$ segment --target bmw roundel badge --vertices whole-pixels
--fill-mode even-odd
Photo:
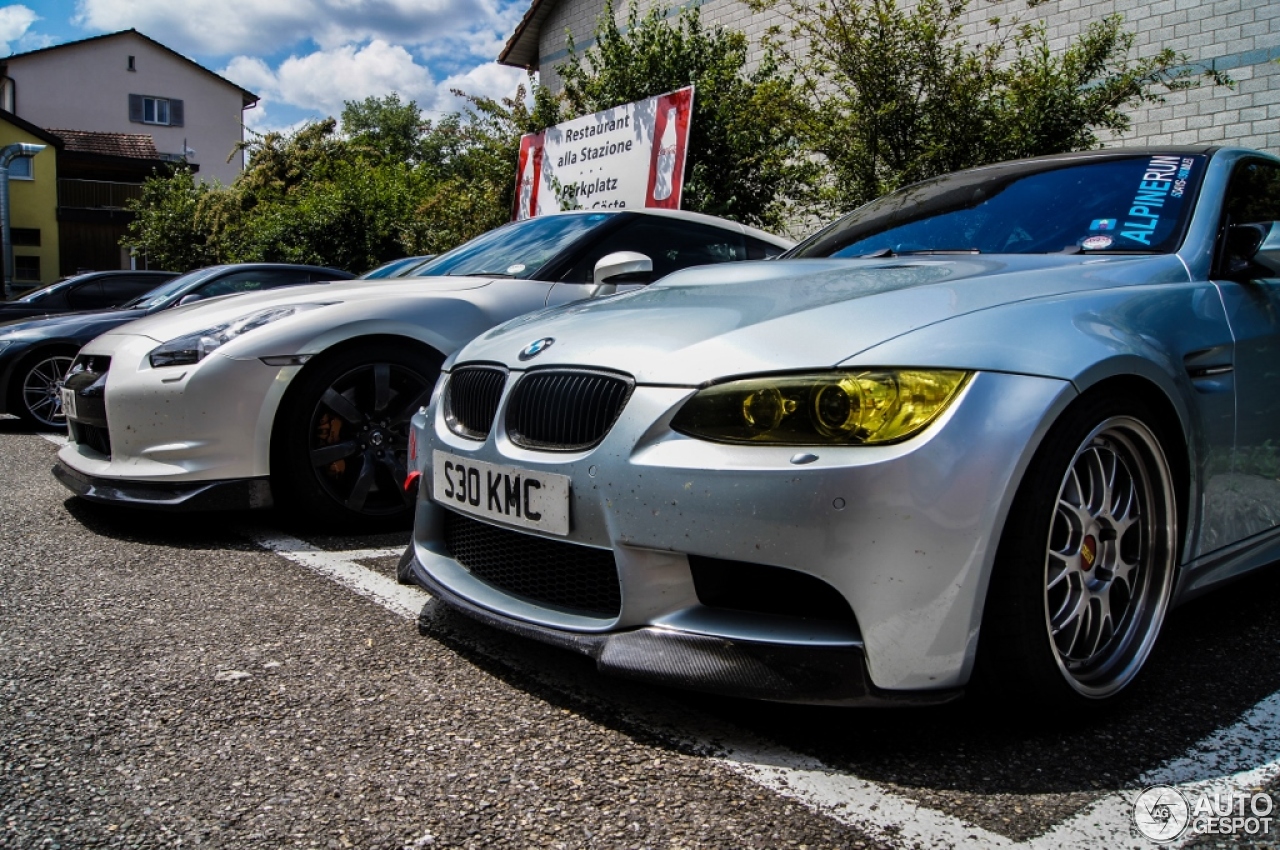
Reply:
[[[519,357],[520,361],[526,361],[538,355],[555,343],[554,338],[547,337],[540,339],[529,344],[520,352]]]

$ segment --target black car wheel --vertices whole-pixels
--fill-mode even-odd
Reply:
[[[1160,421],[1143,403],[1095,398],[1069,411],[1049,433],[1019,489],[1000,544],[981,639],[979,663],[987,662],[992,685],[1022,703],[1027,698],[1046,709],[1059,710],[1116,696],[1136,678],[1154,646],[1168,608],[1176,575],[1178,516],[1173,478],[1162,440],[1151,423]]]
[[[22,362],[14,371],[12,396],[9,409],[29,425],[44,430],[61,430],[66,428],[66,419],[63,411],[61,393],[62,382],[74,359],[74,351],[55,350],[42,352]]]
[[[410,419],[428,401],[439,371],[440,360],[394,344],[375,343],[337,353],[302,374],[282,409],[273,440],[272,483],[278,505],[308,524],[351,531],[379,529],[407,525],[412,517],[413,497],[403,489],[407,472]]]

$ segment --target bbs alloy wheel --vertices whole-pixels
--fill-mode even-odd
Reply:
[[[990,696],[1000,697],[997,707],[1031,705],[1045,715],[1075,711],[1082,705],[1116,697],[1134,680],[1152,652],[1169,606],[1175,581],[1179,520],[1175,482],[1169,458],[1180,434],[1155,429],[1150,423],[1168,420],[1141,402],[1111,395],[1081,399],[1051,427],[1018,487],[999,544],[983,618],[975,676]]]
[[[1140,420],[1119,416],[1101,423],[1079,446],[1063,478],[1053,512],[1045,561],[1043,610],[1057,665],[1068,684],[1085,697],[1107,697],[1119,691],[1133,679],[1150,653],[1166,611],[1172,587],[1174,541],[1169,539],[1172,490],[1169,470],[1157,438]]]

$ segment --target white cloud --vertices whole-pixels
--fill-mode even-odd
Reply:
[[[490,62],[436,82],[428,68],[415,62],[406,49],[377,40],[364,47],[347,46],[288,58],[274,70],[260,58],[236,56],[219,74],[263,97],[259,107],[246,113],[246,122],[256,131],[296,129],[302,121],[274,120],[266,117],[273,104],[311,111],[315,117],[340,116],[345,102],[397,93],[403,101],[415,101],[429,118],[464,109],[466,102],[450,93],[455,88],[472,95],[501,99],[513,96],[526,77],[524,71]]]
[[[261,95],[265,99],[319,112],[323,115],[339,116],[346,101],[383,96],[395,92],[404,100],[415,100],[424,108],[436,99],[437,88],[429,69],[417,63],[405,48],[377,40],[363,47],[350,45],[288,58],[274,71],[262,60],[243,56],[236,57],[219,74]]]
[[[6,54],[11,52],[11,43],[23,38],[32,24],[41,18],[35,12],[26,6],[18,5],[0,7],[0,42],[4,42]]]
[[[491,38],[508,35],[526,4],[515,0],[269,0],[186,0],[180,4],[169,0],[77,0],[76,24],[90,30],[111,31],[132,27],[181,52],[207,55],[270,54],[310,39],[326,51],[347,44],[379,40],[416,45],[483,31]]]
[[[527,74],[522,70],[491,62],[476,67],[464,73],[449,77],[438,86],[436,98],[427,111],[439,114],[461,110],[466,105],[465,101],[451,94],[451,90],[457,89],[474,96],[487,97],[497,100],[514,96],[519,86],[527,81]]]

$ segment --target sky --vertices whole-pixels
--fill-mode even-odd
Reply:
[[[493,97],[509,97],[525,78],[524,71],[496,64],[496,58],[531,0],[29,0],[20,4],[0,5],[0,55],[7,55],[133,28],[261,97],[259,105],[245,113],[246,125],[258,132],[293,129],[307,121],[341,114],[344,102],[398,93],[402,101],[414,100],[429,118],[461,108],[451,89]]]

